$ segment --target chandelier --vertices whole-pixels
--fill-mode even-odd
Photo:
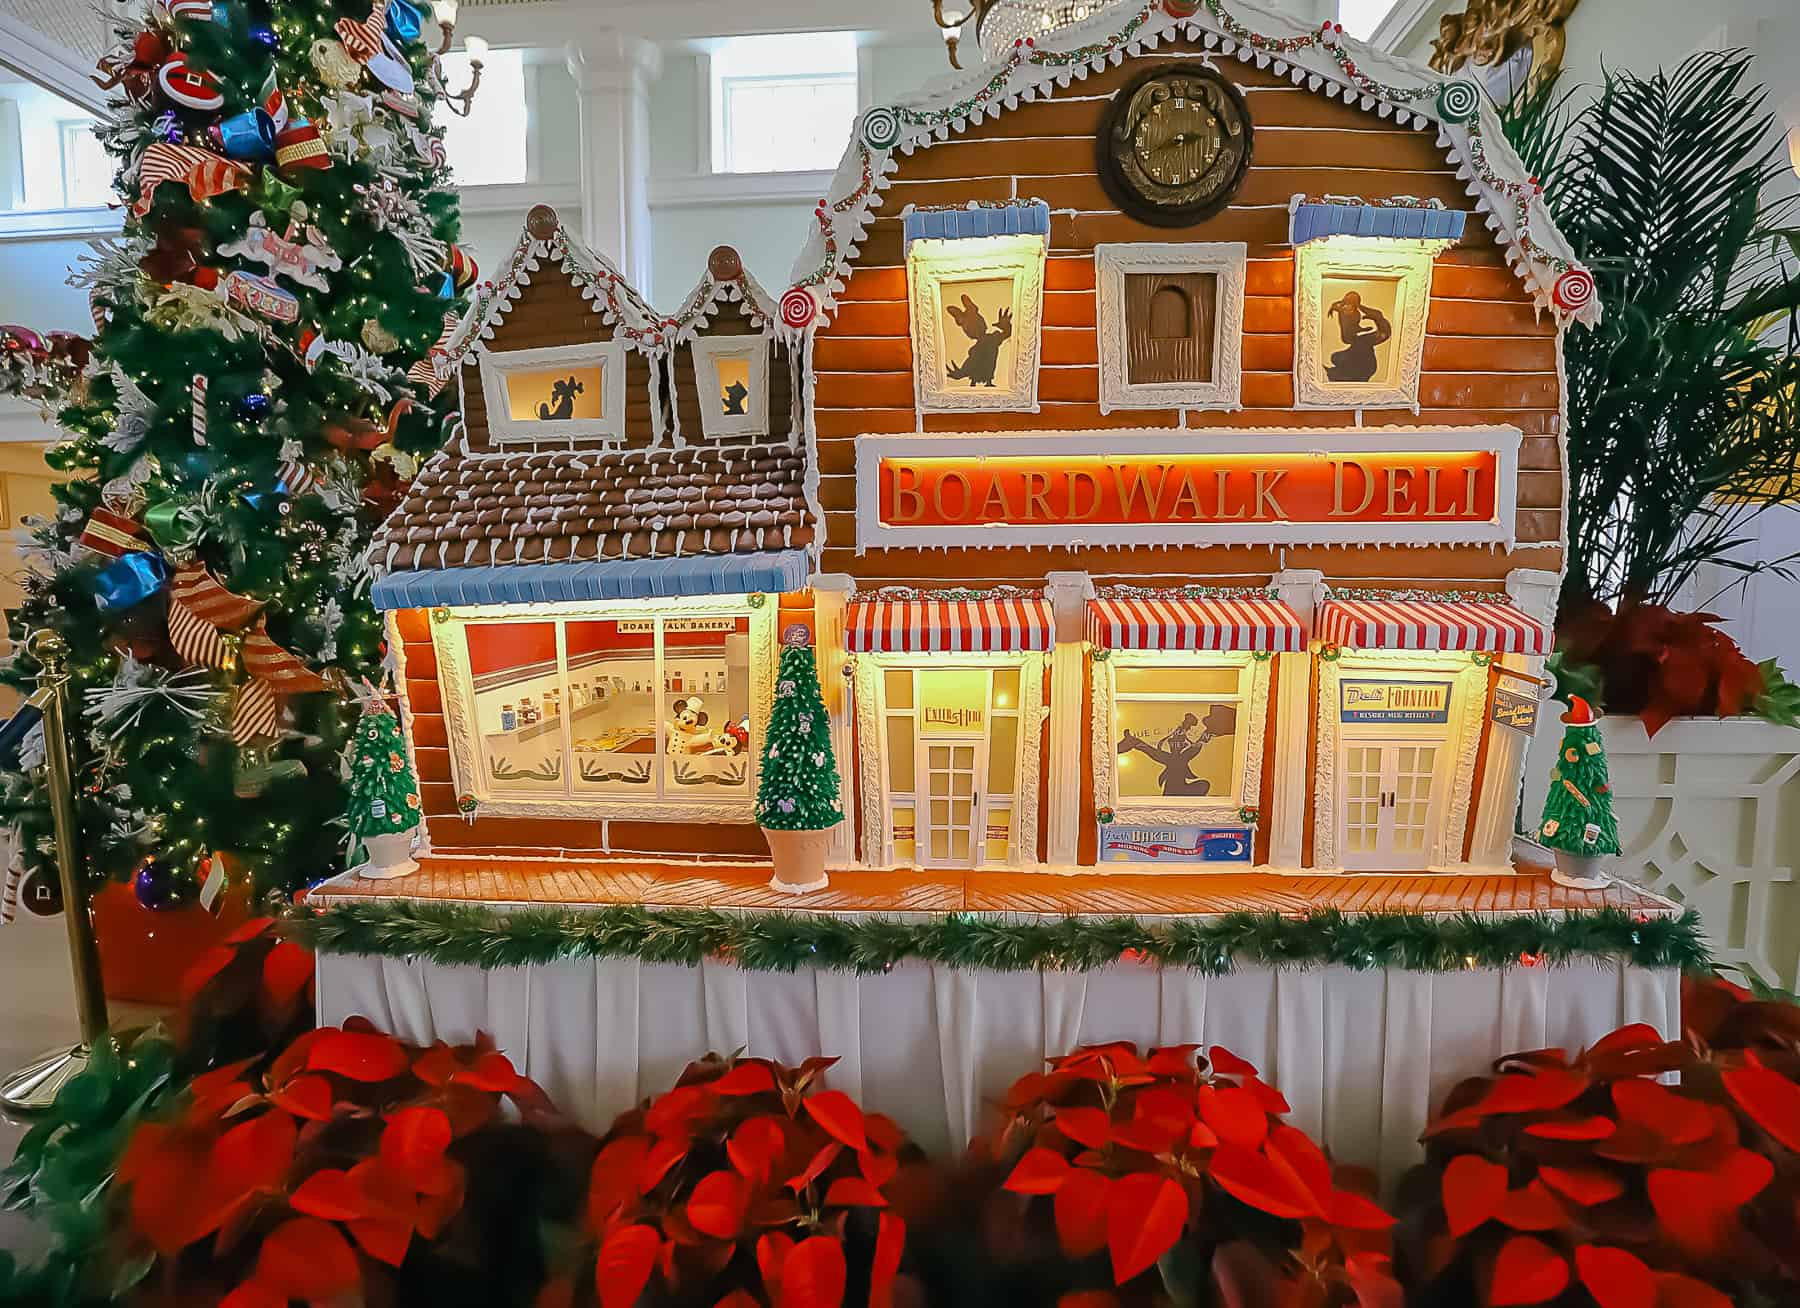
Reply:
[[[971,24],[984,61],[993,60],[1012,48],[1017,41],[1028,37],[1039,38],[1048,33],[1081,22],[1105,7],[1109,0],[932,0],[934,17],[944,37],[951,66],[961,69],[958,44]]]

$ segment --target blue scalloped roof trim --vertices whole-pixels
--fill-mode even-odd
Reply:
[[[904,244],[907,249],[917,239],[960,239],[1019,234],[1050,237],[1050,211],[1047,202],[1034,201],[1026,204],[950,209],[914,210],[903,215]]]
[[[1403,206],[1347,205],[1308,202],[1296,206],[1291,223],[1291,243],[1297,246],[1312,240],[1335,235],[1346,235],[1395,239],[1460,240],[1464,232],[1468,215],[1464,210]]]

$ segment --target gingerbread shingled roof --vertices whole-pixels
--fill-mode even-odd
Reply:
[[[436,454],[419,473],[401,506],[376,533],[370,554],[379,571],[551,562],[657,558],[798,548],[813,542],[815,525],[804,496],[805,455],[785,443],[609,452],[572,450],[472,456],[458,444]]]

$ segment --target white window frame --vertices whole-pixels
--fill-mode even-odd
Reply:
[[[920,412],[1012,411],[1038,412],[1045,245],[1040,236],[1011,235],[946,240],[916,239],[906,253],[916,401]],[[1004,278],[1012,280],[1014,373],[1010,387],[967,387],[943,380],[941,362],[948,349],[942,339],[942,284]]]
[[[768,338],[758,333],[733,336],[697,337],[692,343],[692,360],[703,434],[709,440],[734,437],[768,436],[770,428],[770,351]],[[749,363],[749,396],[745,415],[729,416],[720,412],[716,367],[720,360],[746,358]],[[706,386],[708,376],[713,380],[712,388]]]
[[[1242,242],[1103,244],[1096,247],[1100,360],[1100,406],[1103,414],[1119,409],[1158,409],[1179,408],[1235,411],[1241,407],[1244,303],[1246,290],[1247,244]],[[1129,275],[1156,274],[1213,274],[1216,280],[1212,382],[1133,383],[1129,380],[1126,282]]]
[[[486,406],[489,437],[494,444],[568,445],[576,442],[622,443],[626,435],[625,382],[628,351],[623,340],[508,351],[485,350],[480,353],[480,372]],[[597,419],[571,419],[563,421],[522,420],[512,418],[507,389],[508,378],[515,373],[596,367],[602,367],[602,413],[608,416]]]
[[[1423,354],[1435,257],[1445,243],[1393,239],[1332,237],[1302,244],[1296,255],[1295,384],[1297,409],[1408,409],[1418,413]],[[1397,363],[1394,382],[1335,382],[1324,378],[1318,327],[1326,308],[1321,285],[1328,276],[1398,281],[1392,339]]]

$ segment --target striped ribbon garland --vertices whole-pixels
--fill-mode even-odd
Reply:
[[[235,744],[242,748],[258,740],[275,737],[279,718],[279,703],[276,689],[268,683],[253,678],[238,689],[234,703],[231,734]]]
[[[199,147],[155,141],[146,148],[139,165],[139,195],[132,207],[133,216],[142,218],[151,208],[157,187],[171,180],[187,185],[190,196],[196,203],[238,188],[248,182],[249,172],[245,166]]]
[[[242,658],[244,666],[254,681],[266,684],[279,694],[300,694],[321,692],[330,689],[329,683],[313,672],[298,658],[280,646],[268,636],[263,622],[259,620],[243,641]]]
[[[391,5],[391,0],[377,0],[368,18],[360,22],[348,18],[340,19],[336,25],[336,32],[345,49],[357,62],[366,64],[381,48],[381,36],[386,26],[387,13]]]

